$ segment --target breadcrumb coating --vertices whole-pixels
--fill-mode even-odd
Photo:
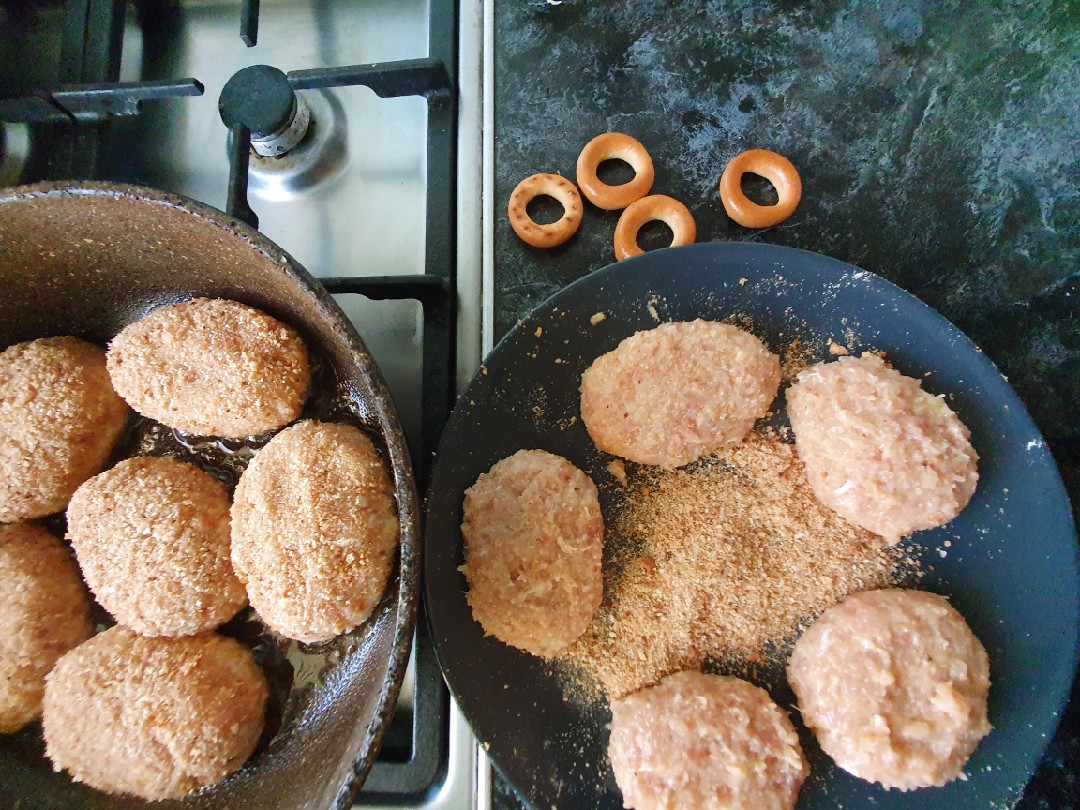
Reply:
[[[210,630],[229,620],[247,603],[244,588],[233,572],[230,556],[230,502],[225,488],[214,477],[190,464],[167,457],[138,457],[125,460],[83,484],[71,499],[68,510],[68,534],[87,582],[101,604],[122,624],[142,634],[152,636],[183,636]]]
[[[307,420],[285,429],[262,448],[243,474],[235,492],[232,513],[232,561],[237,575],[246,587],[250,603],[269,626],[282,635],[305,642],[324,641],[351,630],[368,619],[380,599],[391,571],[399,533],[392,480],[371,441],[356,427]]]
[[[40,715],[45,678],[59,657],[91,636],[90,603],[77,568],[63,544],[42,527],[24,523],[0,525],[0,733],[12,733]]]
[[[0,522],[10,522],[46,516],[63,510],[76,487],[103,468],[127,421],[128,408],[113,389],[106,367],[105,354],[99,347],[73,337],[54,337],[13,345],[0,354]]]
[[[112,794],[129,794],[149,800],[179,798],[196,789],[218,783],[239,768],[252,753],[261,735],[268,690],[265,677],[249,651],[235,640],[213,634],[176,638],[146,638],[118,625],[65,654],[47,678],[44,702],[43,727],[47,754],[56,770],[67,770],[75,780]]]
[[[256,309],[231,300],[198,298],[179,304],[160,307],[141,320],[127,326],[109,343],[108,369],[117,392],[139,413],[174,429],[194,434],[237,438],[265,433],[282,427],[300,416],[311,381],[311,371],[306,348],[298,334],[290,327]]]

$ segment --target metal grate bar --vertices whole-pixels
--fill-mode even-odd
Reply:
[[[457,52],[458,8],[455,0],[430,0],[429,35],[431,61],[444,66],[449,92],[428,93],[428,114],[426,256],[426,277],[443,281],[450,293],[445,303],[444,316],[425,323],[423,346],[422,435],[422,457],[416,465],[418,486],[426,493],[432,460],[454,400],[456,388],[456,227],[457,125]],[[416,633],[416,690],[414,702],[413,759],[403,764],[375,762],[360,797],[364,800],[422,801],[427,793],[445,778],[449,729],[449,695],[439,668],[427,623],[426,606],[422,599]]]
[[[0,121],[15,123],[64,123],[69,121],[69,115],[54,103],[50,97],[42,94],[18,98],[0,99]]]
[[[248,200],[248,195],[250,144],[250,132],[246,125],[236,124],[231,129],[230,148],[230,170],[227,197],[226,213],[239,219],[253,228],[258,229],[259,223],[258,217],[250,207]]]
[[[380,98],[388,98],[417,95],[429,97],[435,94],[448,94],[452,87],[446,67],[441,59],[433,58],[419,59],[322,69],[299,70],[288,73],[289,82],[296,89],[310,89],[361,85],[371,88]]]
[[[127,4],[125,0],[68,0],[65,10],[65,24],[61,44],[60,81],[66,84],[115,82],[119,76],[123,27]],[[51,179],[84,178],[93,176],[97,158],[99,132],[97,126],[78,126],[74,116],[69,116],[69,120],[51,125],[47,176]]]
[[[258,36],[258,29],[260,9],[260,0],[242,0],[241,14],[240,35],[241,39],[248,48],[253,47],[257,44]]]
[[[87,11],[82,59],[81,82],[115,82],[119,79],[122,48],[123,28],[127,5],[126,0],[89,0]]]
[[[88,84],[64,86],[52,93],[52,98],[66,111],[81,121],[100,121],[115,116],[135,115],[140,112],[142,101],[179,97],[203,95],[203,84],[192,78],[174,80],[139,82]]]

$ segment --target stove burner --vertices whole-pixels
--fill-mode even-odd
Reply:
[[[257,229],[260,220],[248,203],[249,174],[256,176],[256,184],[267,199],[286,199],[296,192],[332,175],[344,164],[345,150],[337,148],[343,117],[334,114],[331,103],[329,120],[318,121],[324,113],[309,119],[303,130],[295,123],[302,101],[298,101],[297,91],[360,85],[369,87],[380,99],[419,95],[429,100],[429,137],[441,127],[446,127],[449,149],[453,149],[454,94],[452,81],[443,60],[430,57],[392,62],[293,71],[286,75],[274,67],[262,65],[245,68],[232,75],[219,96],[219,115],[231,133],[228,143],[230,170],[226,212]],[[432,125],[432,121],[448,116],[449,124]],[[291,160],[282,161],[282,156],[298,146]],[[318,102],[321,97],[309,94],[310,101]],[[254,167],[250,152],[256,151]],[[265,157],[273,157],[277,163],[268,162]],[[441,0],[451,7],[452,0]],[[317,134],[305,138],[310,130]]]
[[[271,66],[257,65],[242,69],[233,75],[225,85],[219,97],[219,112],[222,120],[230,129],[242,124],[249,129],[252,148],[259,156],[276,157],[287,153],[303,140],[310,122],[310,112],[305,101],[297,96],[284,72]]]
[[[261,198],[273,201],[286,200],[309,188],[338,176],[347,164],[346,114],[339,99],[329,90],[301,91],[296,92],[299,109],[311,112],[305,119],[305,127],[310,120],[310,125],[299,143],[286,154],[265,155],[258,142],[252,137],[252,146],[256,154],[250,156],[249,170],[251,190]]]
[[[259,138],[253,133],[251,138],[252,146],[256,153],[264,157],[275,157],[287,153],[299,143],[307,132],[310,121],[310,110],[303,98],[297,95],[294,103],[291,119],[284,129],[279,132],[264,138]]]

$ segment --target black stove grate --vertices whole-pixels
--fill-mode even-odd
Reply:
[[[428,99],[426,249],[424,275],[322,279],[329,292],[336,295],[358,294],[374,300],[417,300],[423,312],[422,421],[419,443],[410,449],[419,489],[425,491],[433,456],[453,403],[455,384],[456,313],[456,138],[457,4],[451,0],[430,0],[428,59],[290,72],[287,76],[294,90],[363,84],[383,98],[416,95]],[[143,101],[202,94],[204,86],[193,77],[161,82],[118,83],[126,2],[122,0],[67,0],[58,86],[13,98],[0,98],[0,121],[31,124],[44,144],[45,164],[40,176],[54,180],[95,178],[100,128],[114,117],[138,114]],[[360,794],[359,802],[418,803],[443,780],[446,773],[449,700],[427,628],[426,611],[422,604],[416,632],[414,705],[411,734],[391,730]],[[233,125],[227,212],[256,228],[259,222],[247,199],[249,133],[242,123]],[[259,0],[242,0],[240,38],[250,47],[257,41]],[[150,2],[135,1],[140,18],[148,23]]]

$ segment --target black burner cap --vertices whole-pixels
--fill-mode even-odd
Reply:
[[[219,113],[223,122],[230,128],[238,124],[246,125],[254,138],[266,138],[278,132],[290,123],[296,107],[296,96],[285,74],[279,69],[264,65],[255,65],[240,70],[231,77],[224,87],[219,97]]]

